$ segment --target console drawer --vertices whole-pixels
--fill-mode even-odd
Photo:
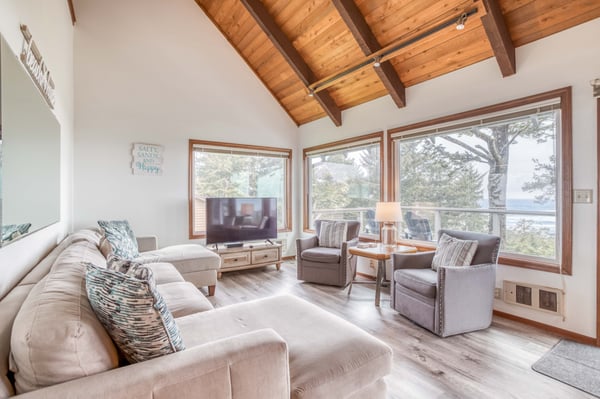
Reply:
[[[279,258],[278,248],[273,248],[269,249],[253,250],[252,253],[252,264],[258,263],[273,262],[278,262]]]
[[[240,266],[248,265],[252,262],[249,250],[244,252],[238,252],[227,254],[229,253],[223,253],[220,255],[222,260],[221,269]]]

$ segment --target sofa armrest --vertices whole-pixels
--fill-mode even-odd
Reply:
[[[393,270],[402,269],[423,269],[430,268],[431,266],[435,251],[426,251],[428,252],[406,253],[393,253],[391,257]]]
[[[157,236],[146,236],[142,237],[136,237],[138,248],[139,253],[155,250],[159,249],[158,248],[158,242]]]
[[[305,238],[296,238],[297,257],[301,256],[300,255],[304,250],[318,246],[318,239],[316,235],[313,236]]]
[[[490,263],[463,267],[449,266],[438,267],[438,305],[440,310],[439,323],[439,335],[446,336],[486,328],[491,324],[492,318],[496,269],[496,264]]]
[[[204,397],[217,399],[234,398],[274,398],[289,399],[290,395],[289,362],[286,342],[270,328],[251,332],[189,348],[183,351],[86,377],[30,392],[17,397],[26,399],[57,398],[67,399],[71,398],[154,399],[176,398],[180,399]]]

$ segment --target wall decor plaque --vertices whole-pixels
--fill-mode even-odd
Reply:
[[[164,147],[160,145],[141,143],[134,143],[132,151],[132,171],[134,175],[149,175],[158,176],[162,175],[163,155]]]

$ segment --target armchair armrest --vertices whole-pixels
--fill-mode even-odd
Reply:
[[[318,237],[315,235],[310,237],[304,238],[300,238],[296,239],[297,256],[299,257],[300,255],[304,250],[318,246]]]
[[[139,252],[145,252],[154,250],[158,249],[158,242],[157,236],[146,236],[142,237],[136,237]]]
[[[391,255],[392,267],[393,272],[398,269],[422,269],[431,268],[432,261],[435,253],[435,251],[426,251],[428,252],[406,253],[394,253]]]
[[[491,324],[492,317],[496,269],[496,264],[489,263],[464,267],[444,266],[438,268],[438,294],[439,318],[438,322],[440,336],[446,336],[486,328]]]
[[[290,399],[289,367],[287,346],[284,340],[271,329],[255,331],[189,348],[183,351],[86,377],[30,392],[18,397],[27,399],[70,398],[156,399],[175,398],[188,399],[202,397],[220,399],[231,398],[231,392],[235,393],[233,397],[254,399],[265,398],[273,398]],[[268,384],[258,382],[268,380]]]

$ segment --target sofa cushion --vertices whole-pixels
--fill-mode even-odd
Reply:
[[[432,269],[436,271],[439,266],[466,266],[470,265],[478,245],[478,241],[474,240],[461,240],[450,236],[444,233],[440,238],[432,262]]]
[[[21,393],[60,383],[65,381],[98,373],[116,367],[118,363],[117,351],[109,336],[95,315],[89,303],[85,289],[85,270],[80,261],[102,262],[103,258],[95,245],[87,241],[78,241],[65,248],[57,258],[48,275],[35,285],[21,307],[15,319],[11,335],[11,369],[15,374],[17,392]]]
[[[186,316],[195,313],[213,309],[212,305],[209,301],[192,283],[186,282],[174,282],[170,283],[157,285],[158,290],[166,303],[169,310],[175,318]]]
[[[153,273],[156,285],[178,282],[183,282],[185,281],[181,275],[173,265],[169,263],[161,262],[156,263],[148,263],[144,265],[151,269]]]
[[[137,262],[145,264],[147,263],[164,262],[173,264],[179,272],[184,274],[193,272],[209,270],[217,270],[220,266],[220,257],[215,253],[207,249],[200,245],[194,244],[184,244],[165,247],[157,250],[149,251],[143,253],[138,257],[134,259]]]
[[[319,237],[319,246],[326,247],[337,248],[341,248],[343,242],[344,242],[347,235],[348,223],[344,221],[339,221],[333,222],[327,221],[323,221],[320,226]]]
[[[86,262],[86,288],[89,300],[97,316],[128,361],[132,363],[151,359],[185,349],[178,327],[164,300],[156,288],[151,269],[141,266],[132,268],[128,271],[130,275],[99,267]]]
[[[331,264],[340,262],[341,250],[336,248],[319,247],[315,247],[304,250],[301,254],[301,258],[304,260],[320,263],[327,263]]]
[[[205,312],[198,313],[177,319],[183,338],[189,348],[219,339],[271,327],[285,340],[288,346],[291,389],[291,398],[346,398],[362,387],[375,383],[391,371],[392,351],[386,344],[354,325],[323,310],[316,306],[296,297],[287,295],[273,297],[231,305]]]
[[[394,281],[398,284],[404,287],[420,294],[426,297],[435,298],[437,286],[437,272],[429,268],[423,269],[399,269],[394,272]]]
[[[100,220],[97,224],[101,227],[106,238],[110,243],[114,254],[123,259],[132,259],[138,257],[139,255],[136,238],[127,220],[104,221]]]

